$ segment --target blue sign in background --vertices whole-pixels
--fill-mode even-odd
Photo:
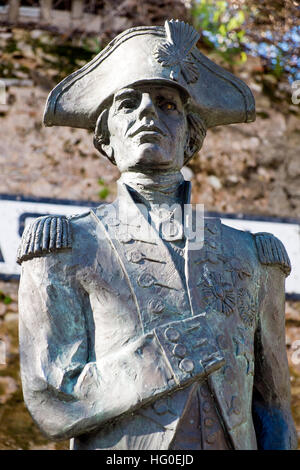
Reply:
[[[20,273],[20,267],[16,262],[16,254],[25,225],[37,217],[48,214],[63,215],[69,216],[86,212],[91,208],[99,205],[99,203],[88,201],[80,201],[44,198],[31,198],[18,195],[10,195],[2,194],[0,197],[0,218],[1,222],[0,233],[0,279],[6,280],[19,279]],[[300,299],[300,220],[291,218],[284,218],[238,214],[226,214],[215,212],[205,212],[206,216],[217,217],[221,218],[223,223],[238,229],[249,231],[253,233],[260,232],[267,232],[272,233],[280,239],[284,244],[291,260],[292,268],[292,274],[287,278],[286,285],[287,298],[296,300]]]

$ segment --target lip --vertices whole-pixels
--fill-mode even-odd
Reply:
[[[134,137],[139,134],[153,136],[153,137],[158,135],[161,136],[165,136],[165,134],[162,130],[155,126],[149,126],[143,125],[145,126],[142,126],[128,136],[130,137]]]
[[[162,138],[163,137],[161,133],[160,132],[152,131],[141,131],[135,135],[137,139],[140,144],[147,143],[158,143]]]

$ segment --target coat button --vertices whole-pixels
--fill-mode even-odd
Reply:
[[[130,261],[134,263],[139,263],[143,258],[143,256],[141,252],[137,251],[132,251],[127,254],[127,258],[129,262]]]
[[[203,403],[203,409],[206,413],[210,411],[211,410],[211,406],[209,402],[207,401]]]
[[[182,344],[176,344],[173,350],[173,354],[178,357],[180,358],[184,358],[186,356],[187,352],[187,351],[186,347]]]
[[[213,426],[214,422],[215,421],[211,418],[205,418],[204,423],[204,424],[206,427],[210,427]]]
[[[158,400],[153,404],[153,408],[155,412],[159,415],[162,415],[168,412],[168,408],[167,404],[165,400]]]
[[[129,233],[124,232],[126,233],[120,233],[117,235],[118,239],[121,243],[129,243],[132,239],[132,238],[129,234]]]
[[[165,306],[161,299],[157,298],[153,298],[149,300],[148,305],[148,309],[150,313],[156,314],[160,314],[164,310]]]
[[[215,442],[216,438],[216,437],[215,433],[211,434],[206,437],[206,442],[209,444],[213,444]]]
[[[138,279],[138,284],[142,287],[151,287],[156,281],[156,279],[150,274],[145,272],[141,274]]]
[[[170,327],[165,330],[165,335],[166,339],[167,339],[172,342],[177,342],[180,337],[180,333],[174,328],[172,327]]]
[[[185,358],[180,362],[179,367],[180,369],[185,372],[190,373],[194,370],[194,363],[191,359]]]

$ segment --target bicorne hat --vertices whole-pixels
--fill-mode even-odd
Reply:
[[[231,123],[250,122],[255,121],[255,103],[250,88],[241,80],[203,55],[196,46],[199,36],[192,26],[180,21],[171,20],[165,22],[164,27],[137,27],[126,30],[109,43],[93,60],[61,81],[49,94],[44,115],[44,125],[49,126],[65,126],[94,129],[100,112],[116,91],[128,86],[146,83],[155,83],[179,87],[189,100],[189,104],[193,112],[199,113],[207,128]]]

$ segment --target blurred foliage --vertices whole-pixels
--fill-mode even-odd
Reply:
[[[34,53],[42,55],[44,64],[56,72],[53,78],[56,82],[61,80],[76,70],[84,65],[100,52],[101,48],[101,44],[99,39],[95,37],[79,37],[81,38],[71,37],[66,38],[62,35],[51,35],[47,34],[39,38],[35,39],[31,37],[28,42],[31,46]]]
[[[36,72],[47,73],[47,76],[52,79],[53,85],[84,65],[100,52],[102,48],[101,40],[99,37],[80,35],[66,35],[44,31],[40,31],[37,35],[28,30],[16,29],[12,29],[4,39],[0,37],[0,76],[4,78],[23,78],[33,76]]]
[[[273,74],[277,79],[283,75],[288,76],[290,81],[300,79],[300,4],[298,0],[262,0],[254,2],[253,0],[230,0],[226,1],[210,0],[193,0],[191,9],[192,21],[201,35],[200,41],[203,46],[215,50],[230,66],[247,61],[247,54],[260,57],[265,72]]]
[[[217,53],[224,66],[235,72],[234,67],[246,62],[248,55],[259,56],[262,70],[255,72],[274,77],[275,81],[289,79],[289,81],[300,79],[300,0],[205,0],[191,0],[187,3],[182,0],[165,0],[152,2],[147,0],[140,2],[136,0],[126,1],[93,0],[85,2],[85,8],[104,17],[113,9],[120,18],[126,18],[129,27],[141,24],[163,24],[163,19],[168,17],[171,3],[174,7],[171,15],[178,14],[176,9],[180,3],[187,13],[188,21],[192,22],[200,34],[199,46],[214,60]],[[6,78],[21,78],[32,77],[38,84],[41,76],[49,80],[46,85],[49,89],[64,78],[91,60],[116,34],[113,24],[109,21],[109,26],[98,35],[90,35],[77,31],[67,31],[63,33],[41,30],[27,30],[20,28],[12,28],[0,36],[0,76]],[[56,0],[55,7],[66,8],[67,0]],[[38,0],[26,0],[26,4],[34,6],[38,4]],[[186,20],[184,12],[178,18]]]
[[[11,297],[8,295],[7,295],[1,291],[0,292],[0,301],[4,303],[5,305],[9,305],[12,301]]]
[[[99,198],[102,200],[106,199],[106,198],[109,194],[110,193],[109,189],[106,185],[103,179],[101,178],[99,178],[98,181],[99,186],[101,186],[101,190],[98,193]]]
[[[247,58],[243,45],[244,41],[245,31],[244,26],[248,12],[245,7],[234,10],[230,9],[227,1],[201,0],[194,2],[191,11],[194,25],[198,31],[202,34],[201,40],[208,48],[215,49],[221,55],[223,59],[232,64],[239,62],[244,62]]]

